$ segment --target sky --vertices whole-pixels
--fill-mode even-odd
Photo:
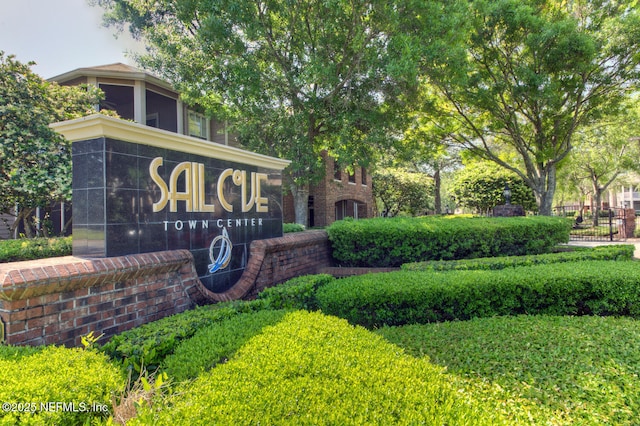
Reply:
[[[97,6],[90,6],[86,0],[0,0],[0,51],[5,51],[5,56],[15,55],[17,60],[24,63],[33,61],[38,64],[31,67],[32,71],[44,78],[50,78],[78,68],[89,67],[120,62],[135,66],[135,62],[127,55],[127,51],[142,51],[141,44],[136,42],[125,32],[118,34],[116,39],[114,28],[105,28],[102,24],[102,9]]]

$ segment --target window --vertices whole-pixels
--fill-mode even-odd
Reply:
[[[362,185],[366,186],[367,184],[367,176],[366,169],[363,167],[361,167],[361,181]]]
[[[355,167],[349,170],[348,171],[348,182],[354,184],[356,183],[355,168]]]
[[[208,139],[208,131],[207,120],[205,116],[201,114],[195,112],[189,111],[188,116],[188,127],[189,135],[195,137],[206,140]]]
[[[146,125],[152,127],[159,128],[159,115],[158,113],[155,113],[151,114],[147,114],[146,121]]]
[[[341,176],[341,172],[340,167],[337,161],[335,159],[334,161],[334,179],[337,180],[341,181],[342,180]]]
[[[103,91],[105,96],[104,100],[100,102],[100,110],[111,110],[116,112],[123,119],[134,120],[134,86],[129,86],[106,84],[100,83],[99,88]]]
[[[177,103],[175,99],[148,89],[145,92],[145,100],[147,119],[147,125],[172,132],[177,132],[178,128]]]

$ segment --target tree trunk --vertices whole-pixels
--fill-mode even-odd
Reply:
[[[66,234],[67,230],[72,224],[72,217],[70,217],[70,218],[66,220],[63,227],[60,232],[60,236],[64,236]]]
[[[28,238],[32,238],[34,237],[34,233],[33,229],[32,224],[29,219],[30,219],[30,215],[34,214],[35,209],[24,209],[20,212],[19,216],[21,219],[23,224],[25,236]]]
[[[580,224],[584,219],[584,210],[585,208],[584,199],[582,198],[579,202],[579,216],[577,216],[581,219],[576,218],[577,222],[575,223]],[[583,193],[583,198],[585,195]]]
[[[594,227],[600,226],[599,225],[599,219],[600,215],[601,207],[602,190],[596,186],[594,190],[594,196],[592,209],[593,213],[593,223]]]
[[[291,183],[290,188],[293,197],[294,205],[295,219],[295,223],[300,224],[304,226],[308,226],[308,211],[309,189],[309,185],[307,184],[300,186]]]
[[[541,175],[540,182],[537,188],[534,188],[535,195],[538,205],[540,215],[547,216],[552,216],[553,202],[556,186],[556,166],[552,164],[542,171]]]
[[[435,209],[435,213],[439,215],[442,214],[441,186],[440,166],[436,166],[433,178],[434,178],[435,193],[434,196]]]

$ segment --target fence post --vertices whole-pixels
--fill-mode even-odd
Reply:
[[[613,209],[609,208],[608,212],[609,224],[609,233],[610,241],[613,241]],[[620,231],[620,229],[618,229],[618,234]]]

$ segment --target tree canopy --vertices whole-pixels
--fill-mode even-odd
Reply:
[[[373,189],[373,194],[379,205],[380,210],[384,216],[391,217],[403,214],[413,216],[424,215],[434,210],[434,200],[432,194],[434,182],[430,177],[423,173],[397,168],[387,168],[378,170],[372,175]]]
[[[564,186],[570,185],[592,196],[594,219],[596,225],[599,216],[597,212],[600,208],[603,194],[619,177],[627,172],[640,172],[640,165],[638,161],[640,157],[640,110],[637,97],[633,97],[629,101],[624,103],[620,112],[606,117],[576,131],[574,148],[568,162],[562,166],[558,175],[565,180]]]
[[[561,0],[486,0],[422,1],[277,0],[161,1],[92,0],[105,9],[107,22],[128,27],[149,44],[149,54],[140,58],[141,64],[160,73],[183,92],[186,100],[204,105],[211,114],[230,119],[246,148],[294,160],[287,174],[296,203],[297,221],[305,222],[309,184],[317,181],[325,173],[320,154],[325,151],[344,165],[366,165],[407,130],[407,107],[415,111],[416,85],[424,86],[421,113],[435,124],[430,130],[517,174],[534,192],[540,213],[550,215],[559,168],[573,150],[575,132],[613,110],[636,87],[640,77],[640,12],[635,1],[582,0],[569,3]],[[517,153],[517,157],[502,157],[504,150]]]
[[[25,64],[17,61],[13,55],[5,56],[4,51],[0,52],[0,213],[18,215],[13,227],[23,220],[27,234],[32,231],[31,217],[33,209],[46,206],[53,202],[71,201],[71,144],[50,128],[49,124],[96,112],[93,107],[101,99],[101,92],[96,88],[60,86],[46,81],[30,70],[33,63]]]
[[[411,169],[427,173],[433,178],[434,204],[435,214],[441,214],[449,210],[449,206],[443,209],[443,188],[442,178],[443,174],[456,168],[461,162],[460,153],[460,146],[456,144],[451,133],[454,129],[450,116],[444,115],[435,115],[440,111],[435,108],[424,108],[425,104],[430,106],[434,99],[427,85],[422,85],[416,92],[414,107],[407,115],[406,125],[403,136],[394,146],[393,155],[395,163],[403,166],[409,165]]]
[[[387,143],[389,126],[403,115],[394,113],[402,104],[406,87],[405,80],[389,77],[402,66],[389,55],[389,35],[398,11],[389,2],[378,0],[355,2],[347,0],[262,0],[219,0],[133,2],[122,0],[96,0],[106,11],[106,21],[116,25],[128,24],[134,35],[143,37],[149,45],[149,54],[140,58],[141,64],[156,71],[177,86],[187,101],[204,105],[209,113],[228,118],[246,148],[292,160],[287,175],[296,204],[296,221],[305,223],[309,185],[319,180],[325,171],[320,154],[325,151],[343,165],[357,164],[365,166],[380,152],[379,147]]]
[[[481,156],[517,173],[534,191],[541,214],[551,214],[557,168],[571,151],[576,130],[601,116],[627,96],[640,77],[640,13],[634,1],[613,2],[602,0],[588,0],[569,3],[557,0],[476,0],[468,2],[449,2],[453,14],[462,12],[467,19],[457,19],[459,36],[446,45],[441,43],[419,44],[422,34],[432,34],[431,21],[418,14],[407,15],[404,27],[412,29],[415,40],[412,45],[422,47],[416,61],[425,82],[435,89],[435,96],[445,102],[432,102],[427,106],[438,110],[437,116],[448,115],[456,120],[456,127],[452,134],[458,142]],[[519,154],[515,161],[505,161],[500,155],[505,146]]]
[[[475,213],[488,214],[494,207],[505,203],[504,193],[505,185],[508,185],[512,194],[511,203],[515,205],[522,205],[526,211],[535,211],[537,207],[532,190],[522,180],[518,175],[500,166],[494,162],[479,160],[467,160],[464,168],[456,171],[451,188],[451,193],[458,205],[470,209]]]

